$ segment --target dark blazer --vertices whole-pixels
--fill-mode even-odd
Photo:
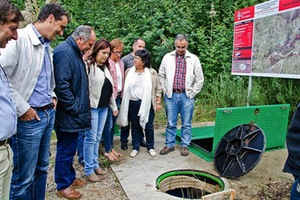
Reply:
[[[57,108],[56,113],[56,118],[54,127],[55,129],[64,132],[76,132],[83,131],[91,129],[91,112],[89,99],[89,95],[88,80],[85,65],[82,59],[82,54],[78,46],[73,37],[69,36],[66,41],[63,42],[56,47],[53,54],[54,72],[55,76],[56,86],[54,90],[57,96],[58,100]]]
[[[283,171],[286,172],[293,174],[295,176],[300,176],[300,105],[299,103],[292,119],[292,121],[287,134],[286,140],[288,151],[288,157],[284,167]]]

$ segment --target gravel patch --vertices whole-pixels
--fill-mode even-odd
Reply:
[[[102,166],[108,173],[102,176],[98,176],[102,181],[94,183],[90,182],[87,182],[87,185],[82,188],[76,189],[83,194],[82,200],[94,200],[98,199],[109,200],[128,200],[128,198],[122,187],[115,174],[112,170],[110,166],[111,164],[105,157],[101,156],[100,158],[100,162]],[[56,193],[56,185],[54,179],[54,167],[56,151],[56,139],[51,142],[50,153],[51,151],[50,163],[48,172],[46,200],[57,200],[58,198],[55,193]],[[76,174],[78,178],[85,179],[84,175],[83,166],[77,163],[77,156],[73,162],[76,170]]]

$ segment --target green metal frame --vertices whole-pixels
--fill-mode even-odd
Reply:
[[[224,135],[229,131],[235,127],[241,124],[248,124],[252,122],[256,125],[261,128],[265,135],[266,139],[266,150],[277,149],[285,148],[285,141],[287,129],[290,106],[289,104],[278,104],[274,105],[254,106],[242,107],[216,108],[216,115],[215,126],[196,127],[192,129],[192,140],[190,148],[190,151],[207,161],[212,161],[214,153],[219,142]],[[200,141],[202,140],[206,142],[212,142],[212,150],[208,151],[207,149],[201,148],[201,145],[196,145],[193,141]],[[177,130],[177,142],[180,143],[180,134],[181,130]],[[210,138],[210,141],[206,140]]]
[[[114,136],[120,136],[120,127],[116,124],[115,123],[114,130]]]

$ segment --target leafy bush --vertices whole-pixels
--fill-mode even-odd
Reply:
[[[53,42],[52,46],[54,47],[69,36],[78,25],[83,24],[91,25],[95,30],[98,38],[105,38],[109,40],[116,38],[121,38],[125,45],[124,55],[130,52],[132,40],[137,37],[141,37],[145,39],[146,43],[146,48],[152,53],[152,66],[158,70],[162,58],[166,53],[174,49],[174,37],[179,33],[184,33],[188,35],[189,41],[189,51],[200,57],[205,77],[205,84],[203,90],[198,96],[196,100],[197,110],[195,116],[196,120],[213,120],[214,116],[213,111],[207,111],[216,107],[243,106],[247,104],[248,84],[248,77],[230,76],[231,69],[233,38],[233,15],[236,10],[263,2],[266,0],[230,0],[226,1],[186,0],[177,1],[169,0],[147,0],[143,1],[131,0],[109,0],[105,1],[93,0],[60,0],[59,2],[69,11],[72,19],[65,32],[64,36]],[[298,86],[299,80],[292,80],[273,78],[264,78],[254,77],[250,97],[250,104],[255,105],[286,103],[292,104],[292,114],[297,104],[300,93]],[[29,1],[36,2],[41,7],[45,4],[45,0],[11,0],[22,9],[25,9],[24,3]]]

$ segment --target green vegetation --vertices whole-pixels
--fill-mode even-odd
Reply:
[[[231,64],[233,40],[233,17],[234,11],[249,6],[264,2],[266,0],[233,0],[221,1],[213,0],[209,1],[203,0],[183,0],[179,1],[169,0],[147,0],[143,1],[133,0],[60,0],[59,2],[70,12],[72,21],[68,26],[63,37],[56,40],[53,45],[54,47],[68,36],[78,25],[83,24],[91,25],[95,28],[98,38],[104,37],[109,40],[116,38],[121,38],[126,46],[124,55],[130,52],[130,45],[133,39],[137,37],[141,37],[145,39],[147,44],[146,47],[152,54],[152,63],[154,68],[158,69],[162,58],[164,54],[174,49],[173,42],[175,34],[184,33],[188,35],[189,39],[189,50],[200,57],[205,77],[205,84],[202,91],[196,98],[196,107],[194,117],[194,121],[214,121],[216,107],[244,106],[247,104],[248,84],[248,77],[231,75]],[[300,93],[299,84],[299,80],[272,78],[268,78],[254,77],[252,87],[250,98],[250,105],[261,105],[285,103],[291,104],[291,116],[298,102]],[[25,9],[25,2],[29,2],[30,6],[36,3],[40,8],[45,2],[45,0],[13,0],[21,9]],[[157,116],[159,122],[166,118],[164,112],[159,112]]]

